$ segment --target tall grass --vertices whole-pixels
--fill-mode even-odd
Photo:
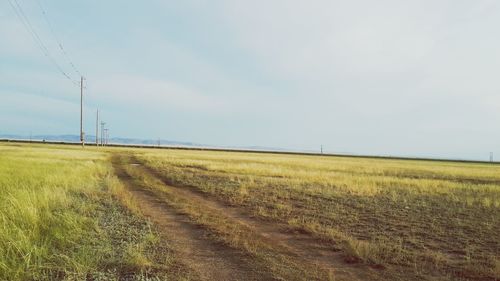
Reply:
[[[444,162],[392,160],[339,157],[311,157],[307,156],[195,151],[143,151],[136,151],[139,158],[174,184],[194,186],[229,203],[247,208],[260,217],[288,223],[292,228],[299,228],[332,242],[333,247],[341,247],[345,252],[348,260],[365,262],[386,267],[403,266],[425,275],[438,270],[446,276],[450,274],[464,278],[500,278],[499,264],[500,258],[500,165]]]
[[[115,279],[127,272],[143,273],[151,263],[147,261],[151,247],[157,247],[154,233],[148,223],[120,206],[114,198],[125,198],[123,190],[113,177],[107,154],[95,151],[75,149],[64,149],[52,146],[43,148],[26,146],[0,145],[0,280],[32,280]]]

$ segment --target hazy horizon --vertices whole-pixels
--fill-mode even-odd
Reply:
[[[95,134],[95,110],[99,107],[113,137],[163,139],[221,146],[257,146],[317,151],[322,144],[326,151],[376,155],[393,155],[488,160],[490,151],[500,156],[500,92],[497,74],[500,64],[500,38],[495,31],[500,24],[500,3],[496,1],[304,1],[147,1],[90,1],[76,2],[40,0],[53,29],[47,24],[37,0],[18,2],[38,35],[56,61],[73,80],[79,79],[68,58],[85,77],[84,127],[87,134]],[[43,53],[7,0],[0,3],[0,36],[5,39],[0,46],[0,134],[33,135],[77,135],[79,131],[79,88],[66,79]],[[56,39],[64,45],[67,56],[62,53]]]

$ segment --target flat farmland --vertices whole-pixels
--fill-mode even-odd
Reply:
[[[3,227],[0,231],[0,277],[7,280],[61,279],[72,280],[90,279],[109,280],[186,280],[499,280],[500,273],[500,165],[492,164],[320,156],[164,149],[80,148],[70,146],[5,144],[0,146],[0,217]]]

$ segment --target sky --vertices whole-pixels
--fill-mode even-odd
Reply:
[[[79,134],[79,87],[70,82],[43,53],[11,7],[17,1],[51,56],[73,80],[79,79],[70,62],[85,76],[84,105],[84,128],[87,134],[95,134],[95,110],[99,108],[112,136],[183,141],[222,146],[258,146],[319,151],[321,144],[326,152],[473,159],[487,160],[491,151],[500,157],[500,2],[495,0],[380,0],[323,1],[267,0],[100,1],[0,0],[0,134]],[[58,47],[61,42],[66,55]]]

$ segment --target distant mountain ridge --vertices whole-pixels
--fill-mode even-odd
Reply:
[[[334,152],[326,151],[324,152],[307,149],[288,149],[272,147],[258,146],[231,146],[211,145],[201,144],[190,142],[174,141],[162,139],[151,139],[131,138],[116,137],[108,139],[110,144],[121,145],[135,145],[173,147],[181,147],[197,149],[245,151],[286,153],[297,154],[305,154],[339,156],[357,157],[380,158],[415,160],[422,160],[445,161],[461,162],[494,163],[500,164],[500,161],[494,161],[475,158],[453,158],[430,156],[397,155],[369,154],[361,154],[345,152]],[[79,135],[32,135],[31,140],[36,141],[60,142],[75,143],[80,143]],[[0,141],[7,141],[11,140],[28,141],[30,140],[30,135],[0,134]],[[95,135],[86,135],[86,143],[95,144]]]
[[[147,139],[135,138],[113,137],[109,139],[109,143],[116,144],[136,145],[167,146],[181,146],[194,147],[217,148],[242,149],[272,151],[286,151],[285,149],[259,146],[237,146],[226,147],[221,146],[201,144],[190,142],[176,141],[161,139]],[[0,134],[0,139],[22,140],[47,141],[55,141],[80,143],[80,135],[33,135],[31,136],[7,134]],[[95,135],[85,135],[85,143],[95,143]]]
[[[108,138],[110,143],[125,144],[155,145],[172,145],[195,146],[206,146],[204,145],[190,142],[186,142],[166,140],[161,139],[159,140],[150,139],[130,138],[117,137]],[[30,136],[20,135],[4,134],[0,134],[0,139],[38,140],[54,141],[73,142],[80,142],[80,136],[76,135],[34,135]],[[85,135],[85,142],[90,143],[95,143],[96,138],[95,135]]]

